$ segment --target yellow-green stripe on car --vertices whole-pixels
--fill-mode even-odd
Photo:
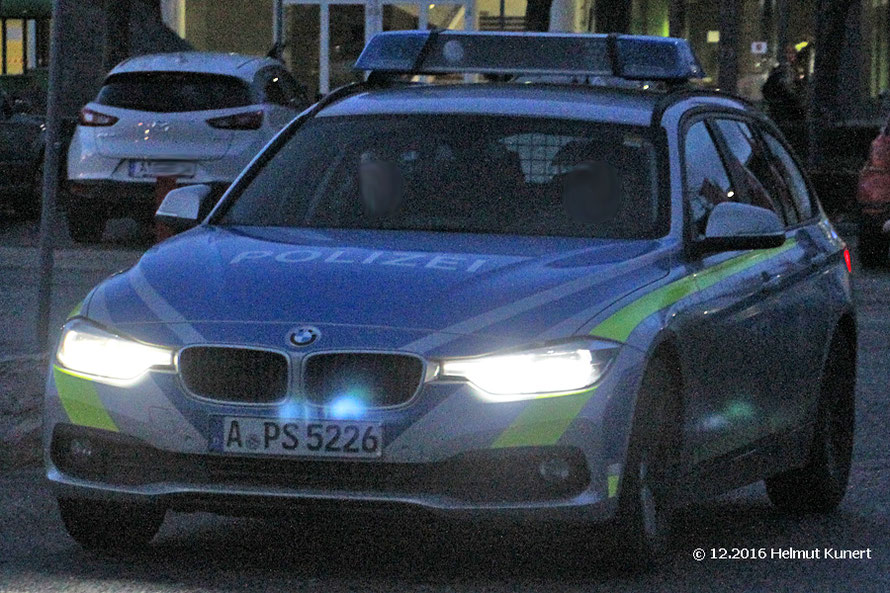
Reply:
[[[99,396],[94,383],[90,380],[72,373],[54,364],[53,375],[57,391],[63,407],[72,423],[77,425],[107,430],[117,432],[118,428],[103,404]]]
[[[796,239],[789,239],[782,245],[772,249],[748,252],[691,275],[685,276],[653,291],[628,304],[610,316],[592,330],[592,335],[621,342],[626,341],[637,326],[651,315],[674,304],[684,298],[791,249],[797,245]],[[527,446],[542,446],[556,444],[595,392],[595,388],[578,393],[530,401],[526,407],[496,439],[490,447],[495,448]]]
[[[509,427],[503,431],[490,447],[494,448],[529,446],[543,446],[556,444],[570,424],[577,416],[596,390],[596,387],[574,394],[543,398],[530,401]]]
[[[71,311],[68,315],[68,319],[70,319],[74,317],[79,315],[81,313],[83,305],[83,301],[82,301],[76,305]]]
[[[617,311],[598,325],[591,331],[592,335],[621,342],[626,341],[636,327],[651,315],[674,304],[687,296],[714,285],[723,280],[791,249],[797,245],[796,239],[789,239],[782,245],[773,249],[754,251],[729,259],[716,265],[691,275],[683,277],[647,294]]]

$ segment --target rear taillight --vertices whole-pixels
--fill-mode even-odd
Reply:
[[[849,274],[853,272],[851,253],[849,249],[845,248],[843,252],[843,257]]]
[[[83,126],[91,126],[96,127],[109,126],[113,125],[119,121],[119,118],[105,114],[86,108],[81,110],[79,117],[79,124]]]
[[[239,130],[253,130],[258,129],[263,125],[264,111],[257,111],[245,112],[227,116],[210,119],[206,121],[210,126],[218,129]]]

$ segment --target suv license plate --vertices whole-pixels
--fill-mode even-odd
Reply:
[[[171,177],[194,177],[196,170],[196,165],[194,162],[182,161],[163,161],[141,160],[133,160],[129,162],[129,177],[140,178]]]

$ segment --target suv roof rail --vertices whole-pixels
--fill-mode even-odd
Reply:
[[[661,81],[674,84],[704,77],[704,73],[688,41],[684,39],[652,36],[521,32],[477,32],[434,30],[430,31],[395,31],[379,33],[372,38],[355,63],[354,69],[368,72],[373,79],[401,75],[424,75],[477,73],[499,75],[601,76],[640,81]]]

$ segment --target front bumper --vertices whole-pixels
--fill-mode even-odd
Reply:
[[[189,393],[178,373],[150,372],[136,382],[120,387],[73,376],[52,364],[46,392],[44,430],[47,474],[60,497],[130,499],[160,503],[179,510],[224,508],[224,513],[239,514],[237,509],[335,501],[347,505],[412,507],[457,514],[557,519],[586,522],[609,520],[615,512],[634,404],[645,365],[645,353],[630,347],[622,349],[602,382],[592,390],[566,396],[501,403],[486,402],[465,382],[429,381],[408,404],[392,408],[368,408],[361,419],[383,425],[384,446],[381,458],[372,462],[260,457],[216,453],[220,424],[213,420],[226,416],[330,420],[329,410],[312,406],[299,397],[299,386],[294,384],[288,397],[278,403],[248,404],[208,400]],[[111,456],[111,471],[76,472],[60,458],[55,439],[66,431],[100,429],[96,437]],[[563,487],[551,487],[541,481],[540,460],[555,454],[569,459],[575,476]],[[333,329],[326,335],[335,349],[337,334]],[[292,363],[300,370],[299,353]]]
[[[590,487],[590,472],[582,451],[566,446],[529,447],[467,452],[440,462],[406,463],[319,460],[174,453],[156,449],[134,438],[111,432],[62,423],[55,426],[48,454],[48,476],[57,497],[157,504],[179,511],[205,511],[237,515],[303,511],[308,506],[338,506],[379,509],[411,507],[453,516],[586,522],[608,520],[614,513],[615,498],[600,498]],[[562,459],[569,469],[566,479],[545,478],[538,469],[543,461]]]

